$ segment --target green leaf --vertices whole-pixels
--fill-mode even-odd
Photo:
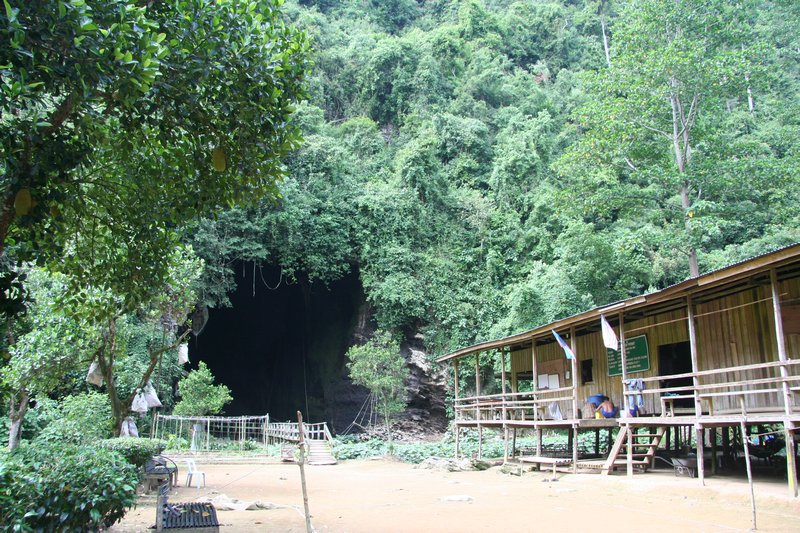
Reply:
[[[7,17],[10,23],[16,21],[16,18],[17,10],[13,9],[12,8],[8,1],[9,0],[3,0]]]

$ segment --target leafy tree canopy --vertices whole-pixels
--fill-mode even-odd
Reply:
[[[236,202],[276,195],[275,182],[283,173],[282,159],[298,142],[300,132],[288,122],[297,100],[303,97],[308,48],[304,35],[284,21],[277,0],[142,2],[131,0],[51,0],[40,2],[5,0],[0,20],[0,94],[2,159],[0,163],[0,252],[11,246],[16,258],[35,260],[69,272],[80,286],[91,285],[124,294],[131,303],[147,299],[164,281],[167,269],[159,259],[175,246],[175,230],[187,221]]]
[[[689,257],[693,249],[701,272],[799,240],[800,86],[796,23],[800,18],[797,2],[689,0],[668,3],[646,0],[515,1],[511,0],[436,0],[395,12],[402,20],[387,20],[377,3],[346,0],[339,2],[287,2],[286,14],[312,38],[314,70],[309,79],[310,100],[299,108],[295,123],[307,133],[307,143],[289,158],[280,202],[233,210],[200,225],[193,244],[214,275],[202,284],[207,303],[224,302],[236,260],[277,265],[291,278],[322,284],[357,270],[380,328],[422,334],[433,355],[498,335],[515,332],[595,306],[669,285],[690,276]],[[679,126],[676,152],[673,124]]]
[[[173,413],[177,415],[194,416],[216,415],[222,412],[223,407],[233,399],[228,388],[224,384],[214,385],[214,377],[205,363],[200,361],[197,369],[192,371],[185,377],[180,380],[178,384],[179,393],[181,398],[175,406]]]

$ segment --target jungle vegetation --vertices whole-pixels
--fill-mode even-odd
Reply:
[[[234,279],[231,267],[236,261],[278,265],[291,281],[325,284],[351,271],[357,271],[380,328],[400,332],[422,332],[433,356],[481,340],[516,332],[599,305],[664,287],[688,277],[800,240],[800,78],[800,5],[781,0],[550,0],[314,1],[286,2],[286,15],[310,37],[313,67],[308,83],[309,99],[299,106],[292,120],[303,133],[303,145],[290,155],[279,199],[231,209],[194,227],[191,243],[206,265],[201,290],[203,303],[224,306]]]

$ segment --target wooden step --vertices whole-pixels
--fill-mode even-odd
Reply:
[[[632,460],[631,463],[635,466],[639,465],[644,466],[649,466],[649,461],[645,460]],[[613,465],[616,466],[626,466],[627,464],[627,460],[626,460],[619,459],[614,461]]]
[[[326,441],[322,440],[307,440],[308,450],[308,454],[307,461],[309,465],[332,465],[337,463],[331,452],[330,444]]]
[[[637,434],[633,434],[633,436],[634,438],[639,437],[645,437],[650,438],[655,437],[659,437],[662,435],[656,434],[644,434],[641,433]]]

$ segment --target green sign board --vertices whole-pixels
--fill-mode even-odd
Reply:
[[[627,369],[627,374],[646,371],[650,369],[650,365],[649,350],[646,335],[639,336],[625,339],[625,345]],[[622,375],[621,353],[616,350],[607,349],[608,361],[608,376]]]

